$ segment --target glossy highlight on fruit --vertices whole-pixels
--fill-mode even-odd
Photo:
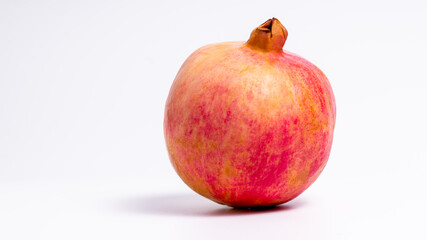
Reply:
[[[289,33],[277,19],[272,18],[255,29],[247,42],[230,42],[207,45],[197,50],[184,62],[173,83],[166,102],[164,122],[164,133],[169,156],[173,167],[184,182],[197,193],[218,203],[236,207],[249,207],[272,206],[284,203],[298,196],[316,180],[326,165],[331,149],[336,113],[335,100],[330,84],[323,72],[314,65],[301,57],[282,49]]]

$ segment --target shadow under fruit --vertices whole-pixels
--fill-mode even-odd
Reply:
[[[255,29],[247,42],[230,42],[207,45],[197,50],[184,62],[173,83],[165,106],[164,132],[168,151],[171,162],[176,171],[185,183],[197,193],[218,203],[236,207],[250,207],[271,206],[284,203],[298,196],[316,180],[326,165],[331,148],[336,114],[335,99],[330,85],[325,75],[314,65],[301,57],[282,49],[288,35],[287,31],[277,19],[272,18]]]

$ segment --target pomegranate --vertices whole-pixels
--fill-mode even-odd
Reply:
[[[208,45],[196,50],[182,65],[172,85],[165,107],[164,132],[167,148],[172,165],[183,181],[197,193],[218,203],[236,207],[251,207],[272,206],[284,203],[298,196],[316,180],[326,165],[331,149],[336,112],[335,101],[331,86],[323,72],[314,65],[296,54],[282,50],[289,33],[278,20],[273,17],[252,31],[248,42],[230,42]]]

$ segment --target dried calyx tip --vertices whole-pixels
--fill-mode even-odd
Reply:
[[[274,18],[270,19],[269,19],[258,27],[258,29],[263,31],[267,31],[271,32],[272,22],[273,24],[273,19],[276,19]]]
[[[275,18],[271,18],[273,19],[269,19],[258,27],[252,31],[250,38],[247,42],[248,46],[264,51],[281,51],[287,38],[288,33],[285,27],[281,24],[279,20]]]

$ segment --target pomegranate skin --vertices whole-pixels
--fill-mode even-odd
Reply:
[[[236,207],[272,206],[284,203],[298,196],[316,180],[326,165],[331,149],[336,112],[335,101],[331,87],[325,75],[317,67],[301,57],[281,49],[287,37],[287,32],[277,19],[273,18],[254,30],[248,42],[231,42],[208,45],[197,50],[184,62],[173,83],[166,102],[164,124],[164,133],[169,156],[173,167],[184,182],[197,193],[218,203]],[[264,38],[265,33],[275,37]]]

